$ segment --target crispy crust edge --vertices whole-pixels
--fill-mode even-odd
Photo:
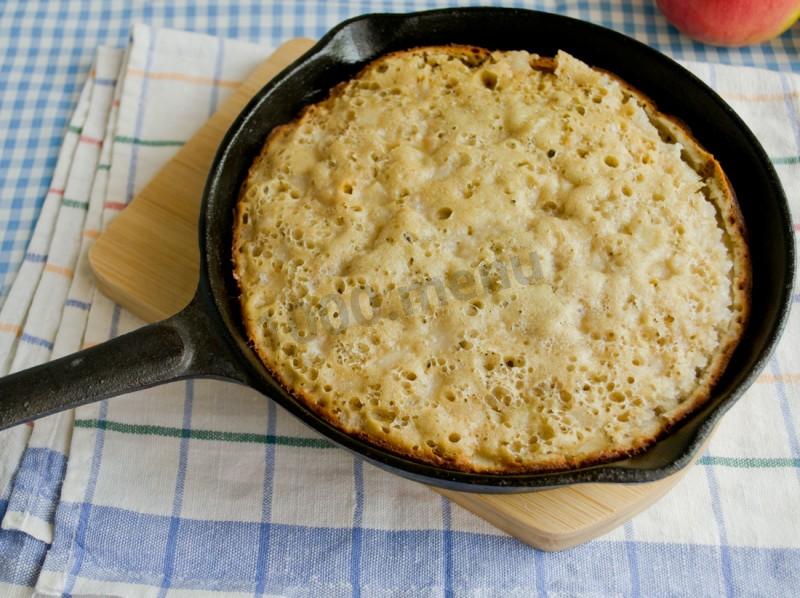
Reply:
[[[715,207],[733,259],[733,271],[731,277],[733,306],[738,308],[739,314],[720,341],[720,347],[700,377],[698,386],[665,421],[657,434],[634,438],[629,446],[595,452],[572,458],[557,454],[537,463],[521,464],[508,463],[500,467],[477,467],[466,458],[443,458],[424,445],[416,452],[403,445],[372,436],[359,430],[347,429],[336,417],[316,404],[312,397],[288,384],[265,349],[255,341],[251,323],[253,319],[241,302],[242,320],[251,348],[256,352],[265,368],[286,393],[329,424],[354,438],[380,448],[402,458],[461,472],[487,474],[529,474],[572,470],[607,463],[639,454],[667,435],[684,419],[709,401],[714,385],[723,374],[745,329],[750,315],[752,278],[745,223],[731,185],[720,164],[692,135],[688,127],[677,118],[659,112],[654,101],[618,76],[603,69],[592,67],[615,80],[639,102],[655,126],[657,122],[666,127],[678,142],[694,151],[701,164],[689,165],[706,181],[714,181],[721,197],[709,198]],[[359,78],[366,72],[392,57],[434,49],[474,61],[477,67],[491,57],[491,50],[467,45],[443,46],[427,46],[398,51],[381,56],[368,64],[352,78],[335,86],[323,100],[305,107],[294,120],[274,128],[268,136],[261,151],[251,166],[240,191],[235,208],[232,256],[234,278],[243,294],[239,274],[238,249],[241,245],[240,226],[242,196],[257,166],[267,153],[274,140],[290,131],[321,106],[333,101],[351,81]],[[532,56],[531,67],[537,70],[553,71],[557,64],[555,58]]]

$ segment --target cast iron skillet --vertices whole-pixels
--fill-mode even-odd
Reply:
[[[357,17],[334,27],[318,44],[264,87],[241,113],[224,138],[208,176],[200,222],[201,279],[194,300],[179,314],[101,345],[0,380],[0,428],[71,407],[167,382],[193,377],[209,377],[234,381],[258,389],[328,438],[381,467],[411,479],[456,490],[502,492],[586,482],[648,482],[664,477],[686,465],[725,411],[742,395],[765,365],[784,327],[790,303],[795,261],[791,221],[781,185],[765,153],[749,129],[717,95],[693,75],[662,54],[623,35],[578,20],[526,10],[494,8],[460,8],[400,15],[380,14]],[[633,458],[564,472],[510,475],[464,473],[413,461],[352,437],[329,425],[279,387],[247,344],[240,318],[237,287],[231,275],[233,208],[246,171],[272,128],[292,119],[303,106],[323,98],[331,87],[355,74],[366,63],[387,52],[423,45],[451,43],[470,44],[496,49],[524,49],[549,56],[562,48],[588,63],[612,71],[650,96],[664,112],[679,117],[720,161],[735,189],[749,231],[753,270],[752,317],[741,342],[706,406],[645,452]]]

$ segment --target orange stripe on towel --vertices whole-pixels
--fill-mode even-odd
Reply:
[[[784,374],[763,374],[758,377],[756,381],[759,383],[773,383],[777,382],[790,383],[800,382],[800,373],[788,373]]]
[[[728,100],[740,101],[761,102],[772,102],[783,101],[788,98],[795,98],[800,97],[800,91],[793,91],[786,93],[758,94],[746,94],[735,92],[723,92],[718,93]]]
[[[64,267],[57,266],[52,264],[47,264],[44,268],[45,271],[61,275],[65,277],[70,278],[74,277],[74,271],[68,268]]]
[[[215,85],[235,89],[240,85],[240,81],[225,80],[174,72],[147,72],[141,69],[135,68],[129,68],[126,74],[131,75],[145,77],[156,80],[169,80],[208,85]]]
[[[15,334],[17,336],[19,336],[21,332],[21,328],[19,325],[4,323],[0,323],[0,332],[3,332]]]
[[[85,135],[81,135],[79,138],[79,141],[87,144],[94,145],[99,147],[102,146],[103,141],[104,140]]]

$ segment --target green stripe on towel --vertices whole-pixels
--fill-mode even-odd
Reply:
[[[86,419],[77,419],[74,423],[75,427],[101,429],[130,434],[171,437],[184,437],[193,439],[248,443],[269,444],[310,448],[333,448],[333,444],[323,439],[265,435],[261,434],[209,430],[189,429],[151,425],[131,424],[106,420]]]
[[[122,143],[145,146],[158,147],[181,147],[186,142],[178,140],[148,139],[143,139],[135,137],[125,136],[119,135],[114,138],[115,142]]]

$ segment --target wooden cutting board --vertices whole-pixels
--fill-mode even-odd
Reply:
[[[179,311],[193,296],[198,276],[197,224],[201,197],[207,173],[218,145],[229,126],[251,97],[273,76],[312,46],[312,40],[294,39],[282,45],[242,83],[192,139],[186,143],[97,240],[90,252],[89,258],[99,288],[118,303],[148,321],[163,319]],[[515,495],[488,495],[435,490],[504,531],[535,547],[546,550],[561,550],[590,540],[618,526],[659,499],[683,477],[685,470],[661,481],[639,485],[587,484]]]

